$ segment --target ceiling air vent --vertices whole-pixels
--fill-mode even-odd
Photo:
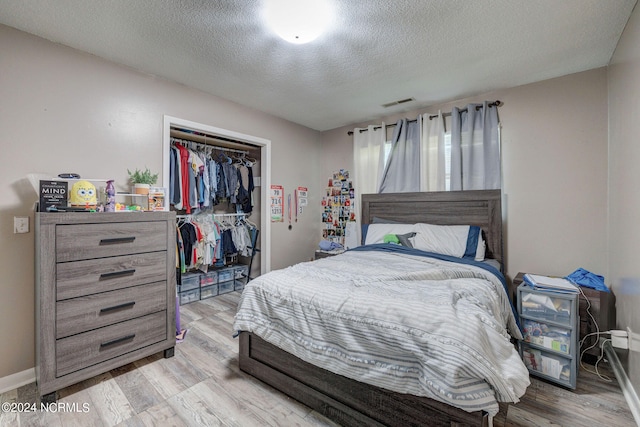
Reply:
[[[388,103],[382,105],[382,107],[387,108],[392,106],[401,104],[413,101],[415,101],[415,98],[411,97],[412,98],[408,98],[395,101]]]

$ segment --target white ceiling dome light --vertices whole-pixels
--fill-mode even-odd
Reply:
[[[331,22],[332,18],[332,10],[328,0],[265,0],[265,19],[274,32],[286,41],[297,44],[302,44],[310,42],[314,40],[327,29]]]

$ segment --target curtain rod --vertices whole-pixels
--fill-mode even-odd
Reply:
[[[499,100],[497,100],[488,104],[489,107],[498,107],[502,105],[502,102]],[[442,113],[442,116],[445,117],[451,116],[451,111],[446,113]],[[431,120],[438,117],[437,113],[436,115],[429,115],[429,120]],[[385,128],[396,126],[396,123],[394,123],[385,125]],[[359,129],[359,133],[365,132],[369,129]],[[349,136],[353,135],[353,131],[348,131],[347,133]],[[465,108],[458,110],[462,112],[467,111],[466,106]],[[417,118],[412,120],[408,120],[408,122],[417,122]],[[381,128],[383,126],[374,126],[374,130]],[[483,107],[481,106],[476,106],[476,111]]]

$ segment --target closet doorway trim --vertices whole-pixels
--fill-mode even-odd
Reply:
[[[269,196],[268,191],[271,184],[271,141],[263,138],[244,134],[166,115],[165,114],[163,124],[163,187],[169,188],[170,142],[171,138],[170,131],[172,127],[179,127],[202,132],[209,135],[232,139],[238,141],[256,146],[260,148],[260,227],[260,250],[257,254],[260,258],[260,265],[261,275],[271,271],[271,232],[269,220],[270,216],[269,207]]]

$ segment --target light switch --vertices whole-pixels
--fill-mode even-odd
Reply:
[[[29,233],[29,217],[14,217],[14,234],[19,233]]]

